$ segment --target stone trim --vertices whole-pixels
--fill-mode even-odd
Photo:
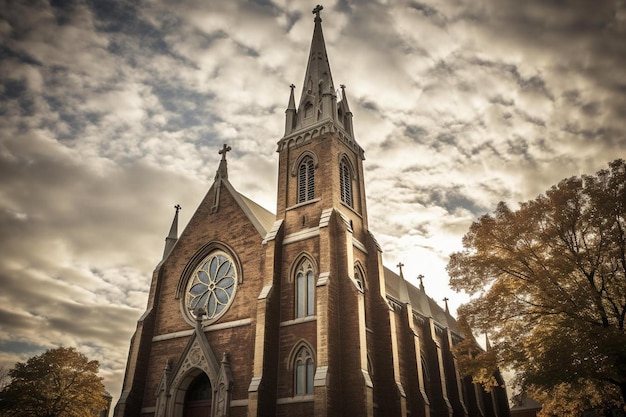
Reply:
[[[281,398],[277,399],[276,404],[278,405],[295,403],[314,402],[314,395],[305,395],[303,396],[289,397]]]
[[[283,240],[283,245],[285,245],[296,242],[308,239],[312,237],[319,236],[319,230],[318,226],[313,228],[305,229],[304,230],[287,235]]]
[[[280,327],[284,327],[301,323],[314,321],[318,320],[316,315],[310,315],[312,316],[307,316],[301,317],[291,320],[284,321],[279,324]]]
[[[252,323],[251,319],[247,318],[249,319],[244,319],[221,323],[207,326],[203,326],[203,331],[214,331],[238,327],[248,325]],[[189,336],[193,334],[195,330],[191,329],[182,331],[169,333],[155,336],[152,340],[154,342],[173,339]]]
[[[317,287],[323,286],[327,284],[330,277],[330,272],[324,272],[319,274],[318,280],[316,284]]]
[[[285,211],[289,211],[292,210],[311,204],[321,201],[321,198],[317,197],[319,198],[315,198],[302,202],[298,203],[289,207],[285,209]]]
[[[362,252],[367,255],[368,253],[368,252],[364,244],[359,241],[354,237],[352,239],[353,246],[360,250]]]
[[[275,221],[271,229],[267,234],[264,239],[263,238],[262,244],[266,244],[270,241],[276,240],[275,239],[277,234],[283,222],[283,218],[279,220]]]

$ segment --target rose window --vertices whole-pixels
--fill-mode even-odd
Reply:
[[[191,315],[195,316],[198,309],[203,311],[206,319],[213,320],[222,315],[233,300],[237,282],[237,270],[231,258],[223,252],[219,251],[212,253],[202,261],[194,271],[187,286],[186,297],[186,306]]]

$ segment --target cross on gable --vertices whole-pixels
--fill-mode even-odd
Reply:
[[[400,264],[399,262],[396,266],[400,269],[401,274],[402,272],[402,268],[404,265],[404,264],[400,262]]]
[[[226,154],[227,152],[232,150],[232,148],[226,144],[224,144],[222,149],[218,152],[221,156],[222,154],[222,161],[225,161],[226,159]]]
[[[316,14],[316,18],[319,18],[321,10],[323,10],[323,6],[319,5],[318,5],[313,9],[312,13],[315,14]]]

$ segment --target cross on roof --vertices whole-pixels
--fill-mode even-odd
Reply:
[[[316,14],[316,18],[320,18],[320,13],[322,9],[323,11],[323,6],[319,5],[318,5],[313,9],[312,13],[315,14]]]
[[[421,274],[420,273],[417,277],[417,278],[420,282],[420,284],[422,288],[424,287],[423,282],[423,278],[425,277]]]
[[[449,311],[448,303],[449,299],[448,297],[444,297],[443,300],[445,304],[446,311]]]
[[[402,273],[402,267],[405,266],[402,262],[399,262],[396,266],[400,269],[400,273]]]
[[[227,152],[232,150],[232,148],[226,144],[224,144],[222,149],[218,152],[221,156],[222,154],[222,161],[225,161],[226,159],[226,154]]]
[[[178,204],[177,204],[173,207],[176,209],[176,213],[177,213],[183,208]]]

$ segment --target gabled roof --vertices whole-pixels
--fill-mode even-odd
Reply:
[[[435,322],[442,327],[447,328],[460,335],[460,332],[456,320],[451,314],[447,312],[430,297],[426,294],[425,290],[414,286],[410,283],[406,282],[410,302],[413,310],[424,317],[432,317]],[[400,300],[400,283],[401,277],[385,266],[384,275],[387,295],[396,300]]]
[[[236,191],[227,179],[220,178],[215,181],[222,181],[222,182],[249,219],[250,219],[254,226],[262,237],[264,238],[270,230],[275,220],[275,215],[248,198]]]
[[[264,236],[270,231],[276,219],[275,214],[266,209],[247,197],[242,194],[238,193],[242,201],[246,206],[252,215],[261,225],[265,231]]]

